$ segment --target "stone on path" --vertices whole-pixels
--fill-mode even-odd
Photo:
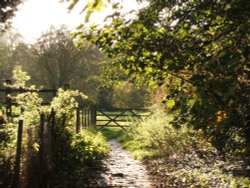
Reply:
[[[98,180],[98,184],[102,187],[113,187],[120,188],[118,187],[127,188],[151,188],[150,181],[149,183],[149,178],[147,175],[147,171],[143,165],[138,161],[133,159],[129,154],[129,152],[122,149],[120,144],[118,143],[114,140],[109,140],[111,150],[108,158],[104,159],[103,164],[106,171],[100,174],[101,178],[102,179]]]

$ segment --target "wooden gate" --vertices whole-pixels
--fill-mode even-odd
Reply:
[[[147,110],[143,109],[117,109],[105,110],[100,109],[96,110],[96,126],[99,127],[103,128],[106,127],[119,127],[123,129],[130,126],[132,122],[136,122],[135,121],[140,119],[144,116],[146,116],[150,113]]]

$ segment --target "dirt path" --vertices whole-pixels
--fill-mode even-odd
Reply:
[[[110,140],[109,142],[111,147],[110,156],[102,162],[106,171],[101,173],[100,176],[101,178],[97,181],[101,188],[102,187],[106,187],[127,188],[151,188],[150,183],[147,176],[145,167],[138,161],[134,160],[131,156],[130,158],[129,152],[122,149],[120,144],[118,143],[114,140]]]

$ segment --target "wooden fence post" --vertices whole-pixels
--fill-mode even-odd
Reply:
[[[76,133],[79,133],[80,129],[80,110],[78,107],[76,110]]]
[[[22,144],[22,140],[23,124],[23,120],[19,120],[18,127],[17,145],[16,152],[15,164],[14,173],[13,188],[19,188],[20,186],[20,168],[21,160]]]
[[[92,106],[91,109],[91,126],[96,126],[96,110],[95,106]]]
[[[87,127],[91,126],[90,125],[90,111],[91,110],[87,109]]]
[[[55,133],[56,135],[55,128],[56,128],[55,125],[55,113],[53,108],[52,107],[50,117],[48,119],[49,127],[51,134],[52,151],[52,160],[54,156],[54,146],[55,148],[54,144],[56,141],[56,137]]]
[[[48,121],[49,125],[48,126],[50,133],[50,145],[51,143],[50,147],[51,151],[50,150],[51,156],[50,163],[53,164],[54,164],[57,159],[55,154],[55,150],[56,146],[55,143],[57,142],[56,129],[55,131],[56,127],[55,122],[56,114],[53,108],[52,108],[50,117],[49,117]],[[54,172],[53,166],[51,170],[53,174],[53,170]]]
[[[84,109],[84,127],[87,128],[87,111],[88,110]]]
[[[81,125],[82,129],[85,128],[84,125],[85,127],[84,122],[84,110],[82,108],[81,113]]]
[[[44,148],[44,126],[45,120],[45,116],[42,112],[42,114],[40,114],[40,123],[39,138],[40,145],[39,148],[39,160],[42,167],[43,164]]]

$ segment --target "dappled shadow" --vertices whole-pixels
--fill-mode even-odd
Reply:
[[[136,188],[149,188],[151,187],[148,176],[147,177],[147,172],[145,168],[140,162],[135,160],[131,157],[129,156],[129,152],[122,149],[120,145],[114,140],[110,140],[109,142],[111,146],[110,156],[103,160],[103,167],[104,171],[100,172],[99,176],[99,180],[97,177],[96,184],[100,187],[114,187],[119,188],[117,187]]]

